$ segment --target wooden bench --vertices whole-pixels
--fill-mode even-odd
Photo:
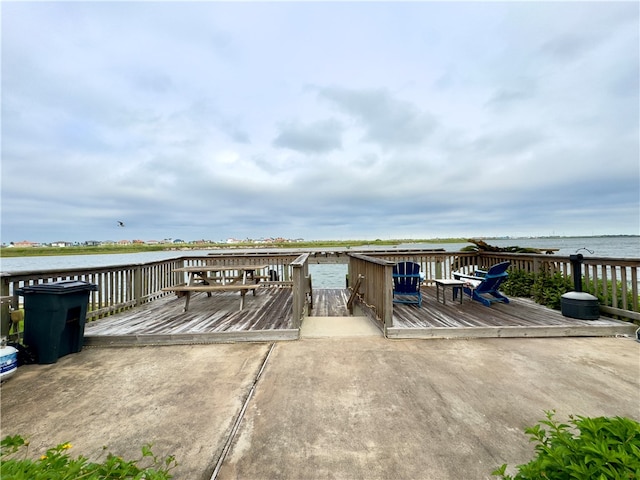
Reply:
[[[181,284],[171,287],[166,287],[162,289],[162,291],[171,292],[175,292],[180,296],[185,296],[186,300],[185,304],[184,311],[188,311],[191,294],[193,292],[206,292],[210,297],[212,292],[219,291],[239,291],[241,295],[240,310],[242,310],[244,306],[244,297],[248,291],[252,290],[255,296],[255,290],[261,286],[260,284],[246,284],[234,283],[236,284],[218,285],[208,285],[204,284],[194,285]]]

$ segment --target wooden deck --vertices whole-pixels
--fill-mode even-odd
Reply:
[[[447,290],[446,306],[436,300],[436,292],[435,287],[422,288],[423,298],[422,308],[412,305],[394,304],[393,319],[393,327],[387,329],[387,338],[396,338],[519,337],[592,336],[633,335],[637,327],[631,323],[603,317],[598,320],[582,320],[565,317],[559,312],[538,304],[529,299],[511,298],[509,304],[496,303],[488,307],[465,296],[462,304],[452,301],[451,290]]]
[[[313,308],[309,315],[310,316],[333,317],[348,316],[350,315],[347,307],[347,302],[349,298],[350,291],[346,289],[317,289],[313,291]]]
[[[205,294],[193,295],[188,312],[183,312],[185,300],[172,295],[131,310],[88,323],[85,328],[85,345],[126,345],[210,343],[222,342],[294,340],[299,338],[299,330],[292,325],[292,292],[290,288],[263,288],[256,291],[256,296],[247,295],[243,311],[238,310],[239,294],[231,292],[216,292],[210,298]],[[572,319],[527,299],[512,298],[510,304],[495,304],[489,308],[465,298],[462,304],[452,302],[449,289],[446,306],[435,301],[435,287],[427,287],[422,289],[424,297],[422,307],[394,304],[393,326],[386,330],[387,338],[525,337],[633,335],[637,327],[630,323],[602,317],[594,321]],[[350,292],[345,289],[315,289],[313,295],[314,307],[310,316],[348,316],[346,304]]]
[[[292,340],[298,338],[298,329],[292,328],[292,294],[290,288],[274,288],[257,288],[255,296],[251,294],[246,296],[243,310],[239,310],[239,294],[235,292],[213,292],[210,298],[204,292],[192,295],[188,312],[184,312],[185,298],[171,295],[149,303],[141,307],[130,310],[89,323],[85,326],[85,345],[96,345],[208,343],[242,341]]]

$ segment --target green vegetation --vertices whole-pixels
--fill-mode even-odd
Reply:
[[[446,239],[406,239],[384,240],[379,239],[373,240],[348,240],[340,241],[332,240],[310,241],[287,241],[268,243],[242,242],[231,244],[221,243],[158,244],[152,245],[140,244],[118,245],[81,246],[59,247],[5,247],[0,250],[0,256],[8,258],[13,257],[65,255],[116,254],[191,249],[195,250],[206,249],[262,248],[316,248],[339,247],[345,248],[370,245],[383,245],[393,246],[405,243],[464,243],[466,239],[454,238]]]
[[[169,472],[177,465],[175,458],[171,456],[161,459],[152,453],[150,444],[142,447],[142,455],[138,460],[126,461],[120,457],[108,453],[102,462],[90,462],[87,458],[80,456],[74,459],[69,456],[68,451],[73,446],[68,442],[49,449],[45,454],[36,459],[27,458],[29,442],[24,440],[20,435],[5,437],[0,444],[0,478],[8,480],[54,479],[65,480],[88,479],[92,480],[113,479],[134,479],[163,480],[172,478]],[[139,466],[140,463],[146,463],[145,467]]]
[[[0,251],[0,256],[7,258],[12,257],[46,256],[69,255],[113,254],[126,253],[134,253],[169,250],[169,245],[155,245],[133,244],[131,245],[122,245],[79,246],[65,247],[23,247],[2,248]]]
[[[571,277],[558,272],[553,273],[543,272],[537,274],[520,270],[510,270],[508,279],[501,285],[501,290],[508,296],[532,298],[538,303],[557,310],[561,309],[561,296],[575,288]],[[633,299],[631,295],[627,295],[627,305],[622,304],[622,284],[617,284],[617,305],[612,305],[613,281],[607,280],[606,289],[602,279],[597,280],[598,291],[596,295],[596,284],[592,278],[589,282],[583,277],[582,290],[597,297],[601,304],[628,310],[633,310]]]
[[[570,416],[569,424],[559,423],[554,418],[555,412],[546,412],[546,420],[542,420],[536,425],[525,430],[531,441],[536,443],[535,450],[537,454],[529,463],[517,466],[518,473],[514,476],[506,475],[506,463],[491,474],[505,480],[527,480],[540,479],[559,480],[582,479],[615,480],[640,479],[640,422],[624,417],[601,417],[593,418],[578,416]]]

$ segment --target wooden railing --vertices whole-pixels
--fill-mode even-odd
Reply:
[[[292,253],[290,254],[283,254],[243,255],[211,254],[206,256],[190,257],[183,257],[184,262],[184,266],[193,266],[206,264],[223,266],[244,265],[269,265],[268,270],[276,273],[279,281],[286,282],[291,282],[292,269],[291,264],[299,257],[300,253]]]
[[[183,257],[147,263],[115,266],[36,271],[1,274],[0,292],[1,306],[0,334],[7,335],[10,323],[10,306],[17,309],[19,298],[13,294],[20,287],[63,280],[79,280],[98,285],[98,290],[90,293],[87,320],[92,320],[138,306],[168,294],[161,289],[184,281],[183,275],[172,270],[184,266],[204,264],[222,265],[245,264],[266,265],[277,274],[278,280],[294,287],[294,324],[298,325],[308,297],[311,293],[308,271],[309,254],[296,253],[282,254],[225,255],[221,254],[198,257]],[[469,274],[478,267],[487,267],[506,260],[511,261],[511,268],[537,273],[545,271],[552,273],[559,272],[568,276],[572,276],[572,265],[569,257],[556,255],[476,252],[441,252],[416,250],[412,252],[384,252],[348,253],[349,279],[356,279],[363,274],[360,290],[363,303],[369,306],[383,325],[390,325],[393,310],[392,295],[392,265],[401,261],[414,261],[420,264],[427,281],[439,278],[452,278],[453,271],[461,270]],[[639,289],[640,271],[640,259],[619,259],[594,257],[584,259],[582,266],[583,286],[594,291],[601,299],[601,311],[608,315],[615,315],[640,321]],[[3,301],[12,296],[11,303]]]
[[[414,252],[404,252],[396,254],[392,252],[376,253],[367,253],[368,256],[385,259],[395,264],[400,262],[411,261],[419,264],[421,273],[424,274],[427,284],[431,280],[445,278],[453,278],[452,272],[470,268],[477,263],[478,255],[474,252],[440,252],[432,251],[422,252],[416,251]]]
[[[349,264],[348,269],[349,279],[360,279],[359,290],[358,296],[362,306],[370,312],[381,323],[384,328],[392,326],[393,303],[393,289],[392,270],[395,263],[387,260],[371,256],[353,253],[349,255]]]
[[[88,321],[138,306],[167,294],[160,289],[174,284],[175,274],[172,270],[183,265],[182,258],[139,264],[131,264],[119,266],[83,268],[77,268],[62,270],[55,270],[33,271],[1,275],[0,291],[2,296],[12,296],[13,300],[10,305],[2,305],[1,335],[6,335],[10,326],[9,315],[10,308],[18,308],[20,299],[15,293],[17,289],[22,287],[66,280],[76,280],[98,285],[98,290],[90,292],[87,316]]]
[[[312,295],[311,278],[308,272],[308,260],[309,254],[307,253],[301,255],[289,264],[292,268],[293,296],[292,316],[293,324],[292,328],[296,329],[300,327],[303,316],[308,312],[307,308]]]
[[[640,306],[639,301],[640,283],[640,259],[617,259],[605,257],[588,257],[583,259],[581,267],[581,274],[583,281],[583,289],[591,291],[600,298],[601,304],[600,309],[603,313],[632,319],[636,321],[640,320]],[[504,261],[511,261],[511,268],[536,273],[547,272],[552,274],[558,272],[566,276],[573,277],[573,265],[569,257],[565,256],[503,253],[481,253],[480,258],[485,266]]]
[[[297,268],[290,264],[300,257],[296,253],[287,255],[249,256],[235,256],[213,255],[198,257],[185,257],[139,264],[129,264],[116,266],[33,271],[1,274],[0,298],[13,297],[10,302],[3,302],[0,306],[0,335],[7,335],[10,327],[10,310],[19,308],[21,299],[14,292],[21,287],[65,280],[78,280],[98,285],[98,290],[90,292],[87,313],[87,322],[129,309],[170,294],[161,290],[165,287],[169,287],[185,281],[183,273],[173,271],[178,267],[207,264],[216,265],[269,265],[269,269],[277,274],[279,283],[291,286],[293,278],[292,272]],[[302,266],[305,276],[308,277],[308,267],[305,262]],[[299,294],[304,298],[308,291],[307,287]]]

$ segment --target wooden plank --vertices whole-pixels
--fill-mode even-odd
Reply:
[[[600,306],[600,311],[606,314],[628,318],[632,320],[640,321],[640,313],[621,309],[613,307],[604,306]]]
[[[445,338],[468,337],[517,337],[590,336],[631,335],[637,327],[631,323],[603,317],[599,320],[582,320],[565,317],[560,312],[535,303],[531,299],[512,298],[509,304],[497,304],[487,307],[466,297],[461,305],[456,303],[444,305],[435,301],[433,288],[422,289],[424,297],[422,309],[409,305],[395,305],[394,310],[393,326],[385,330],[388,338]]]
[[[182,313],[183,299],[170,295],[160,298],[136,308],[88,323],[85,328],[85,345],[142,344],[146,342],[173,343],[213,343],[221,341],[274,341],[278,339],[290,339],[293,335],[286,330],[299,331],[292,324],[292,291],[290,287],[276,286],[258,289],[243,311],[237,311],[238,295],[230,292],[212,292],[213,300],[202,293],[194,293],[190,310]],[[410,305],[398,305],[394,307],[393,325],[387,327],[386,334],[388,338],[526,337],[634,335],[636,326],[630,323],[603,317],[598,320],[581,320],[564,317],[559,312],[537,304],[531,300],[514,298],[509,305],[498,304],[488,307],[465,298],[463,304],[453,303],[445,305],[435,302],[435,287],[424,287],[423,291],[424,299],[422,308]],[[325,316],[345,312],[349,291],[345,289],[314,289],[314,314]],[[372,318],[375,312],[365,305],[359,304],[360,309]],[[215,301],[215,309],[210,305]]]
[[[188,285],[183,284],[172,287],[166,287],[162,289],[162,291],[171,292],[204,292],[227,291],[243,291],[254,290],[262,286],[259,284],[238,284],[216,285]]]
[[[244,341],[255,342],[288,341],[299,339],[299,329],[271,329],[269,330],[228,331],[201,333],[169,334],[111,335],[85,337],[85,346],[120,346],[165,345],[207,344],[218,343],[228,343]]]
[[[347,306],[349,293],[350,293],[348,289],[314,289],[314,300],[313,309],[310,311],[308,316],[321,316],[326,317],[339,316],[349,316],[350,314]]]
[[[182,267],[176,268],[171,271],[175,272],[211,272],[232,271],[255,270],[262,270],[268,268],[269,265],[249,265],[246,264],[242,265],[206,265],[192,266]]]
[[[364,277],[363,275],[358,275],[356,282],[352,290],[348,300],[347,303],[347,308],[350,314],[354,313],[353,312],[353,305],[359,293],[360,286],[362,281]]]
[[[225,331],[274,330],[291,328],[292,293],[290,288],[260,288],[241,312],[237,310],[238,296],[225,292],[213,292],[216,308],[211,308],[211,299],[205,295],[197,294],[193,295],[189,312],[183,312],[183,299],[171,296],[161,298],[137,308],[88,323],[85,327],[85,337],[109,335],[124,335],[205,333]]]
[[[386,334],[388,338],[400,339],[437,338],[487,338],[562,337],[572,336],[579,337],[632,335],[635,330],[633,325],[629,324],[625,326],[614,325],[594,326],[577,325],[573,326],[564,325],[548,326],[514,326],[492,327],[452,327],[410,328],[386,328]]]

